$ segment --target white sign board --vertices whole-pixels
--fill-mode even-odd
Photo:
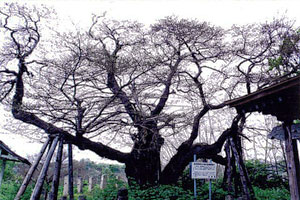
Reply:
[[[191,175],[192,179],[216,179],[216,165],[215,163],[201,162],[192,162],[191,167]]]

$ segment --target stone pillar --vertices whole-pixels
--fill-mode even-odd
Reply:
[[[116,179],[118,181],[120,181],[121,179],[122,178],[118,175],[117,174]],[[116,186],[115,184],[116,188],[119,188],[119,185],[117,181]]]
[[[69,186],[69,183],[68,176],[65,176],[64,179],[64,185],[63,192],[63,196],[65,197],[69,196],[68,195],[69,188],[68,190]]]
[[[95,180],[94,182],[95,178],[91,176],[90,178],[89,176],[89,182],[88,191],[91,192],[95,184]]]
[[[78,177],[77,180],[77,191],[78,193],[82,193],[83,191],[83,181],[82,177]]]
[[[100,189],[104,189],[106,187],[107,183],[107,175],[105,174],[104,173],[101,177],[100,185]]]

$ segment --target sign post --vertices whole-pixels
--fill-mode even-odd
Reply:
[[[209,200],[213,199],[212,198],[212,188],[211,177],[209,180]],[[210,163],[212,163],[211,159],[209,162]]]
[[[209,163],[207,162],[192,162],[191,165],[191,176],[193,180],[194,178],[194,196],[196,200],[196,179],[209,179],[209,199],[211,200],[212,196],[211,188],[212,190],[211,183],[211,179],[216,179],[216,164],[210,161]]]
[[[196,184],[196,179],[194,179],[194,200],[198,199],[197,198]],[[194,154],[194,162],[196,162],[196,154]]]

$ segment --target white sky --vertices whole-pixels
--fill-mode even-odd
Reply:
[[[72,19],[76,24],[86,26],[91,23],[91,13],[100,14],[106,11],[107,17],[119,20],[136,20],[147,25],[153,23],[157,20],[166,16],[173,15],[184,18],[191,18],[210,22],[213,24],[227,28],[234,24],[243,24],[259,22],[263,22],[271,20],[275,17],[280,17],[284,15],[292,20],[296,20],[298,26],[300,22],[299,7],[300,9],[300,1],[286,0],[227,0],[87,0],[83,1],[75,0],[51,0],[27,0],[26,4],[41,4],[52,5],[59,15]],[[40,149],[40,145],[30,143],[26,140],[12,134],[0,134],[0,140],[4,141],[5,143],[22,156],[29,154],[37,153]],[[93,160],[99,161],[99,157],[93,153],[90,154],[85,151],[80,153],[76,153],[76,158],[88,157]],[[0,133],[3,121],[4,111],[0,109]],[[25,2],[20,0],[19,2]]]

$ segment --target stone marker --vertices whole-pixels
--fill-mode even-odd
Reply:
[[[105,174],[104,173],[101,177],[100,185],[100,189],[104,189],[106,187],[107,183],[107,175]]]
[[[69,185],[68,176],[65,176],[64,179],[63,196],[66,197],[68,196],[68,193],[69,189],[68,191]]]
[[[95,181],[94,177],[90,176],[92,177],[89,177],[89,180],[88,191],[91,192],[95,184],[95,183],[94,179]]]
[[[83,181],[82,177],[78,177],[77,180],[77,191],[78,193],[82,193],[83,191]]]

